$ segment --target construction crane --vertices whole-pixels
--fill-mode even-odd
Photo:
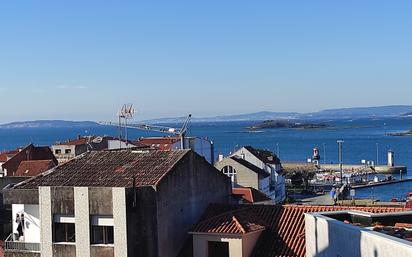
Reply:
[[[153,131],[163,133],[173,134],[179,137],[180,137],[181,145],[181,149],[186,149],[186,135],[188,128],[192,116],[193,115],[189,114],[183,124],[181,128],[175,128],[157,125],[141,124],[126,124],[128,123],[121,125],[125,128],[139,129],[140,130]],[[119,126],[118,124],[111,122],[98,122],[102,125],[106,125]]]

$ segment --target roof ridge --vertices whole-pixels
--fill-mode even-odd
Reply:
[[[90,153],[91,152],[87,152],[83,153],[66,162],[51,168],[52,169],[47,170],[44,172],[32,177],[25,180],[14,185],[13,188],[26,184],[40,177],[44,177],[47,176],[52,173],[58,168],[66,165],[69,163],[73,162],[73,161],[83,157],[84,156],[88,153]]]
[[[245,230],[240,222],[236,217],[234,214],[232,217],[232,220],[235,224],[237,228],[239,228],[240,231],[244,234],[246,234],[246,230]]]
[[[230,215],[233,216],[233,213],[241,211],[244,211],[252,208],[248,206],[245,206],[244,208],[232,210],[227,211],[217,215],[212,216],[201,221],[198,223],[204,223],[209,221],[215,219],[222,217],[226,215]]]

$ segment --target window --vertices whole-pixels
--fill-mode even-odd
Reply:
[[[232,184],[232,185],[236,183],[237,182],[236,179],[236,170],[231,166],[227,166],[223,167],[221,171],[226,175],[231,178]]]
[[[112,216],[108,216],[92,215],[90,225],[91,223],[91,230],[90,234],[91,238],[91,244],[114,244],[114,237],[113,218]]]
[[[55,154],[61,154],[61,149],[55,149]]]
[[[217,242],[209,241],[208,244],[208,257],[229,257],[229,243],[227,242]]]
[[[53,241],[56,242],[75,242],[75,224],[73,223],[62,223],[54,222],[53,227]]]
[[[65,149],[65,154],[70,154],[71,153],[71,149]]]
[[[113,226],[104,226],[92,225],[91,228],[91,244],[114,244],[114,231]]]

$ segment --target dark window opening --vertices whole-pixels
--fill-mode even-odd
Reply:
[[[70,154],[71,153],[71,149],[65,149],[65,154]]]
[[[56,149],[55,152],[55,154],[61,154],[61,149]]]
[[[215,242],[209,241],[208,244],[208,257],[229,257],[229,243],[227,242]]]
[[[75,242],[75,224],[73,223],[54,223],[53,226],[53,241],[56,242]]]
[[[114,231],[113,226],[102,226],[92,225],[91,228],[91,244],[114,244]]]

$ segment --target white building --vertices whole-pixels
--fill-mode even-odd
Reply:
[[[214,166],[233,179],[231,184],[235,187],[252,187],[262,192],[271,198],[276,203],[280,203],[284,201],[286,197],[285,180],[285,176],[280,161],[276,155],[269,151],[257,149],[250,146],[246,146],[241,148],[228,157],[219,156],[219,160]]]

